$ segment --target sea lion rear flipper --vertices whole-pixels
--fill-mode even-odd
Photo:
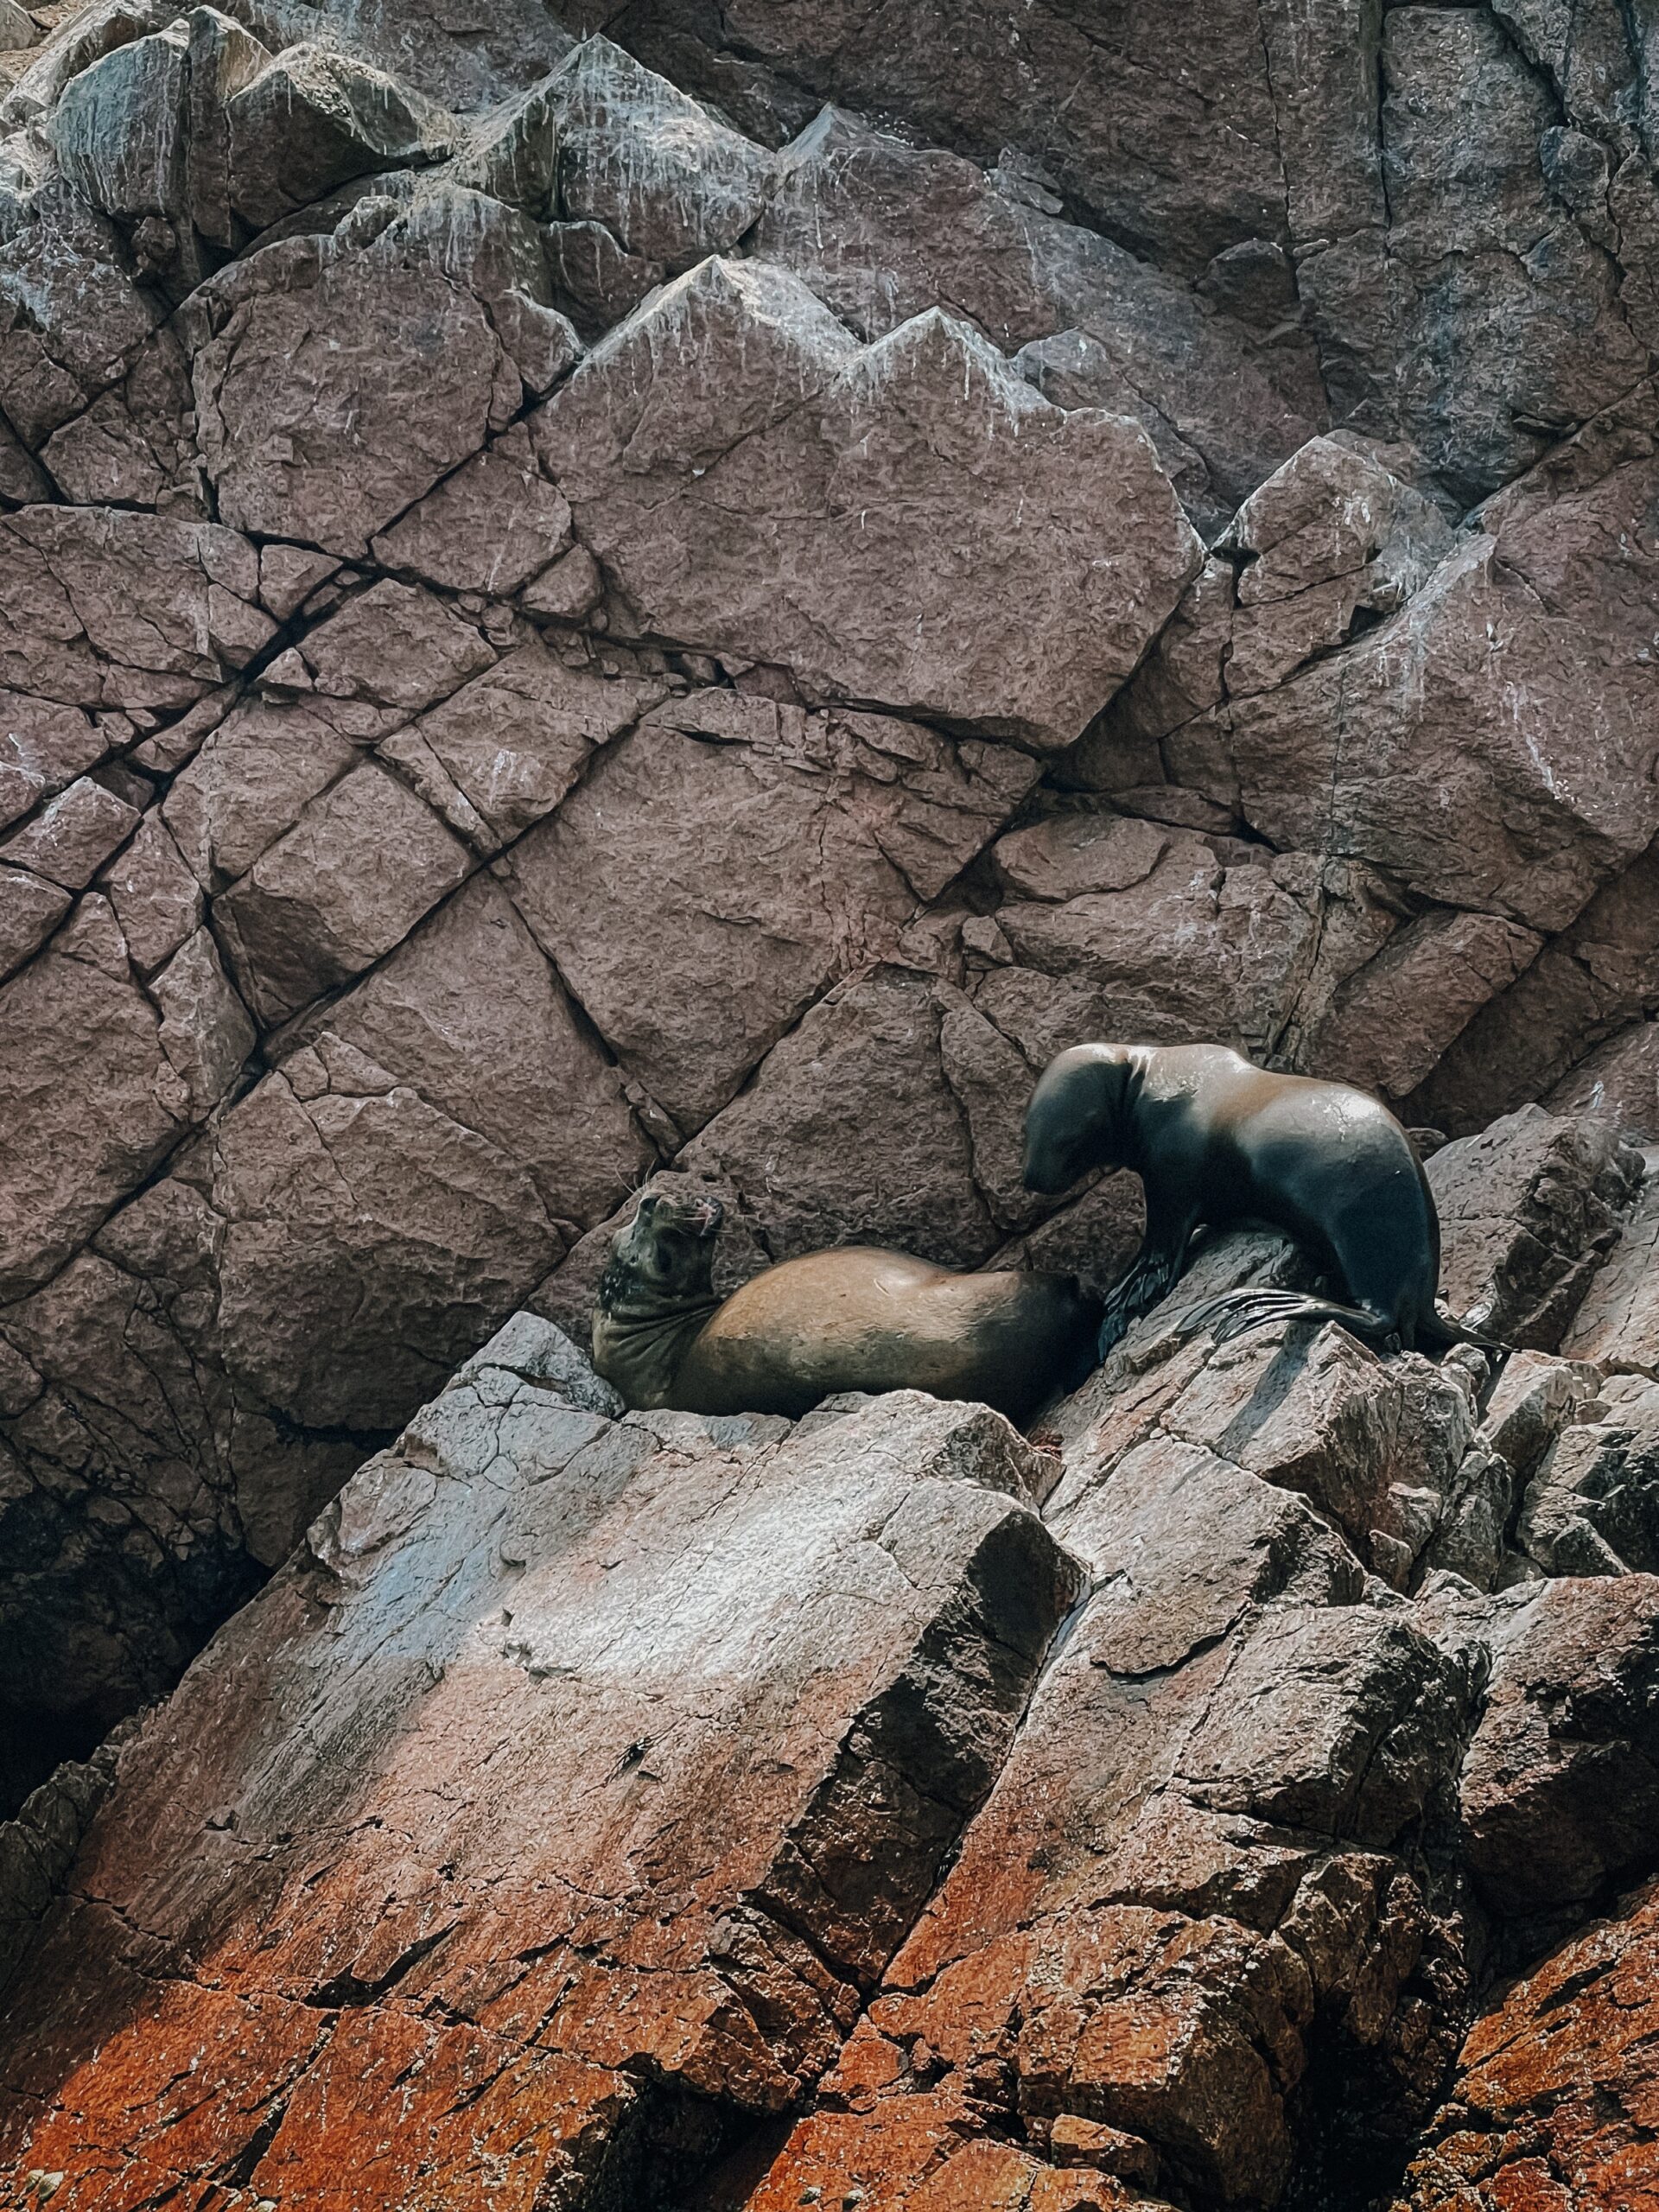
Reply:
[[[1335,1321],[1376,1350],[1399,1349],[1399,1326],[1391,1316],[1306,1294],[1249,1286],[1221,1294],[1189,1311],[1181,1322],[1182,1335],[1186,1338],[1209,1326],[1217,1344],[1226,1344],[1249,1330],[1277,1321]]]

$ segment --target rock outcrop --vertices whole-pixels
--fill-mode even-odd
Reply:
[[[1238,1234],[1214,1247],[1030,1446],[989,1410],[908,1395],[829,1404],[804,1420],[627,1414],[557,1328],[520,1314],[325,1508],[287,1564],[94,1771],[66,1770],[0,1837],[11,1983],[0,2057],[0,2147],[16,2169],[77,2177],[73,2202],[124,2204],[232,2178],[254,2198],[321,2203],[341,2158],[378,2202],[618,2203],[1142,2206],[1406,2205],[1509,2204],[1535,2162],[1605,2212],[1641,2200],[1653,2086],[1642,2042],[1649,1909],[1586,1925],[1654,1868],[1659,1797],[1658,1460],[1621,1378],[1544,1352],[1520,1353],[1494,1391],[1478,1355],[1380,1359],[1338,1329],[1264,1330],[1219,1351],[1175,1325],[1200,1292],[1294,1263],[1286,1247]],[[1526,1123],[1459,1171],[1494,1207],[1534,1159]],[[1491,1263],[1490,1215],[1448,1220],[1453,1266]],[[1516,1220],[1536,1276],[1573,1281],[1576,1255],[1548,1251]],[[1580,1506],[1576,1550],[1545,1508],[1563,1494]],[[1618,1454],[1617,1478],[1572,1480]]]
[[[1130,2204],[1456,2208],[1644,2201],[1645,1674],[1655,1512],[1659,1104],[1659,137],[1638,11],[1495,0],[1468,7],[919,5],[299,0],[0,0],[0,1942],[16,1957],[42,1910],[62,1967],[23,1969],[41,2073],[3,2076],[29,2174],[120,2152],[75,2189],[109,2212],[165,2184],[302,2201],[323,2096],[373,2109],[430,2037],[429,2145],[373,2184],[388,2202],[453,2202],[534,2135],[549,2203],[625,2202],[665,2156],[702,2164],[715,2203]],[[1484,1397],[1473,1363],[1376,1363],[1338,1334],[1174,1351],[1157,1316],[1065,1415],[1061,1488],[1007,1436],[909,1407],[777,1434],[605,1429],[601,1489],[667,1586],[683,1569],[651,1515],[710,1515],[760,1653],[825,1649],[809,1747],[776,1732],[791,1661],[732,1656],[671,1770],[619,1769],[631,1807],[683,1788],[642,1889],[571,1835],[564,1906],[514,1888],[515,1942],[469,1919],[510,1868],[478,1813],[452,1878],[364,1827],[313,1905],[303,1885],[374,1789],[401,1819],[505,1758],[518,1836],[582,1795],[555,1675],[480,1646],[479,1709],[414,1672],[339,1693],[299,1645],[365,1627],[432,1541],[492,1605],[515,1567],[470,1560],[505,1474],[439,1475],[420,1425],[484,1402],[464,1366],[515,1313],[578,1338],[613,1225],[646,1174],[685,1176],[724,1197],[734,1274],[831,1242],[894,1242],[951,1265],[1063,1265],[1105,1288],[1139,1233],[1132,1177],[1039,1201],[1020,1184],[1022,1107],[1046,1058],[1090,1033],[1228,1040],[1266,1062],[1375,1089],[1432,1148],[1453,1307],[1523,1348]],[[841,1633],[838,1552],[741,1554],[741,1515],[825,1485],[873,1573],[887,1510],[836,1456],[842,1421],[891,1430],[895,1511],[939,1450],[940,1524],[884,1627]],[[352,1607],[305,1532],[429,1480]],[[888,1884],[789,1890],[815,1789]],[[704,1863],[692,1746],[727,1726],[738,1864]],[[112,2116],[209,2052],[238,2093],[124,2133]],[[883,1805],[845,1792],[901,1681],[918,1699]],[[979,1613],[967,1546],[988,1497],[1019,1560]],[[295,1668],[320,1702],[267,1740],[247,1683]],[[525,1376],[551,1424],[602,1417],[577,1367]],[[461,1630],[435,1586],[408,1593],[410,1648]],[[272,1851],[257,1900],[223,1808],[245,1803]],[[537,2027],[567,1967],[589,2008],[555,2047]],[[513,1758],[520,1742],[553,1746],[545,1798]],[[162,1895],[164,1847],[206,1885]]]

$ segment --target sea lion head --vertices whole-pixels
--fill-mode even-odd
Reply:
[[[642,1194],[632,1221],[617,1232],[600,1290],[600,1302],[615,1310],[668,1312],[688,1306],[709,1306],[714,1302],[712,1275],[716,1242],[725,1213],[721,1201],[711,1196],[681,1200],[647,1188]]]
[[[1048,1195],[1064,1192],[1092,1167],[1125,1166],[1126,1109],[1135,1047],[1090,1042],[1063,1052],[1050,1063],[1037,1084],[1026,1116],[1023,1179],[1027,1188]]]

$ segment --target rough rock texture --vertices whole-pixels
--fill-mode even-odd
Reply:
[[[1380,7],[769,1],[54,1],[0,4],[0,1802],[26,1918],[65,1872],[108,1763],[76,1777],[111,1727],[171,1688],[216,1630],[285,1566],[308,1526],[514,1312],[580,1332],[609,1233],[645,1175],[667,1168],[725,1198],[734,1274],[833,1241],[893,1241],[955,1265],[1060,1265],[1107,1287],[1139,1233],[1135,1179],[1105,1175],[1055,1205],[1020,1185],[1022,1105],[1046,1058],[1090,1033],[1209,1039],[1380,1091],[1433,1148],[1452,1306],[1526,1348],[1483,1400],[1472,1361],[1377,1363],[1338,1335],[1173,1350],[1167,1313],[1074,1408],[1053,1533],[1103,1578],[1014,1743],[983,1736],[960,1872],[931,1858],[855,1971],[817,1918],[764,1936],[787,1965],[696,1953],[696,1989],[747,1990],[755,2041],[718,2082],[626,2036],[536,2074],[574,2164],[547,2190],[628,2199],[662,2141],[718,2168],[709,2206],[882,2196],[895,2207],[1401,2203],[1628,2209],[1648,2188],[1641,2083],[1577,2098],[1591,2050],[1639,2069],[1643,2038],[1544,1954],[1647,1956],[1616,1800],[1642,1804],[1643,1611],[1656,1571],[1655,1210],[1659,995],[1659,135],[1643,11],[1573,0]],[[404,1955],[248,1971],[213,2032],[273,2038],[191,2171],[167,2139],[86,2118],[130,2157],[241,2197],[277,2144],[296,1991],[359,1996]],[[1496,1670],[1519,1752],[1562,1779],[1512,1811],[1560,1896],[1503,1909],[1479,1853],[1509,1832],[1502,1744],[1466,1834],[1453,1802]],[[374,2187],[434,2212],[525,2135],[481,2070],[443,2102],[457,2165]],[[385,2070],[342,2066],[381,2109],[417,2007],[301,2004],[326,2044],[384,2032]],[[417,2031],[491,2049],[486,1998],[446,1984]],[[334,1863],[350,1757],[324,1766],[307,1848]],[[442,1929],[440,1890],[368,1852],[362,1877]],[[136,2108],[207,2049],[207,2012],[130,2084]],[[393,1743],[400,1724],[346,1702],[340,1740]],[[211,1942],[242,1942],[258,1908],[232,1883]],[[193,1720],[232,1782],[249,1736]],[[84,2027],[113,2002],[92,1944]],[[217,1657],[186,1694],[218,1714]]]
[[[1510,1989],[1477,2022],[1462,2054],[1456,2097],[1431,2125],[1429,2146],[1416,2158],[1395,2212],[1440,2212],[1451,2205],[1478,2212],[1516,2203],[1558,2212],[1579,2206],[1616,2206],[1647,2212],[1659,2197],[1652,2155],[1656,2111],[1650,2053],[1656,2019],[1656,1927],[1659,1902],[1650,1887],[1560,1949]]]
[[[1583,1925],[1654,1864],[1659,1816],[1659,1585],[1617,1510],[1598,1554],[1554,1555],[1528,1516],[1567,1454],[1606,1459],[1636,1382],[1529,1352],[1487,1393],[1481,1360],[1380,1359],[1336,1328],[1264,1331],[1219,1351],[1178,1325],[1191,1297],[1298,1264],[1270,1238],[1224,1239],[1029,1445],[988,1410],[909,1395],[828,1405],[804,1421],[628,1414],[547,1320],[519,1314],[321,1511],[283,1570],[207,1646],[169,1700],[0,1828],[0,1912],[12,1983],[0,2051],[0,2143],[16,2171],[75,2177],[76,2202],[113,2207],[231,2175],[258,2198],[330,2204],[341,2154],[385,2204],[467,2201],[778,2208],[814,2202],[1236,2208],[1319,2202],[1445,2208],[1512,2203],[1533,2159],[1579,2193],[1537,2202],[1624,2212],[1647,2185],[1646,1918]],[[1650,1446],[1622,1463],[1627,1508],[1659,1470]]]
[[[124,1751],[116,1793],[83,1849],[98,1866],[41,1928],[58,1965],[24,1964],[17,1999],[38,1995],[35,2080],[76,2084],[29,2133],[29,2161],[85,2179],[110,2203],[235,2169],[260,2196],[314,2196],[340,2141],[404,2077],[396,2137],[356,2165],[353,2185],[390,2204],[432,2190],[463,2202],[511,2174],[514,2202],[591,2199],[658,2182],[667,2161],[704,2159],[743,2120],[783,2110],[830,2058],[994,1773],[1052,1635],[1084,1578],[1033,1509],[1029,1486],[1045,1463],[988,1410],[900,1395],[791,1437],[784,1423],[607,1417],[606,1394],[550,1327],[523,1320],[493,1342],[315,1523],[292,1563],[203,1656],[168,1710]],[[194,2054],[183,2088],[130,2128],[125,2083],[165,2065],[167,2050]],[[48,2024],[80,1957],[86,2010],[66,2043]],[[195,1862],[188,1887],[154,1884],[156,1843]],[[197,1743],[232,1681],[236,1713],[204,1764]],[[263,1931],[251,1941],[242,1875],[259,1859]],[[319,1868],[315,1834],[334,1825],[355,1840]],[[427,1811],[404,1830],[411,1790]]]

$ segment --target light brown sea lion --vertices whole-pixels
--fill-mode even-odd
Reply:
[[[829,1395],[909,1389],[988,1403],[1023,1424],[1055,1393],[1075,1385],[1089,1370],[1102,1307],[1068,1275],[1035,1272],[956,1273],[901,1252],[858,1246],[825,1250],[766,1268],[721,1302],[710,1287],[715,1247],[724,1211],[712,1198],[683,1204],[646,1190],[632,1222],[619,1232],[596,1294],[593,1336],[595,1367],[633,1408],[669,1408],[702,1414],[767,1413],[798,1417]]]
[[[1156,1046],[1087,1043],[1058,1054],[1039,1080],[1026,1117],[1025,1183],[1035,1192],[1058,1193],[1094,1166],[1128,1167],[1144,1184],[1147,1224],[1141,1251],[1108,1296],[1099,1344],[1102,1355],[1179,1280],[1194,1230],[1255,1219],[1282,1228],[1309,1249],[1347,1302],[1263,1289],[1230,1292],[1186,1317],[1191,1329],[1222,1318],[1217,1339],[1278,1319],[1336,1320],[1382,1351],[1466,1343],[1498,1350],[1437,1309],[1440,1230],[1432,1193],[1404,1128],[1378,1100],[1348,1084],[1262,1071],[1235,1051],[1220,1046]]]

